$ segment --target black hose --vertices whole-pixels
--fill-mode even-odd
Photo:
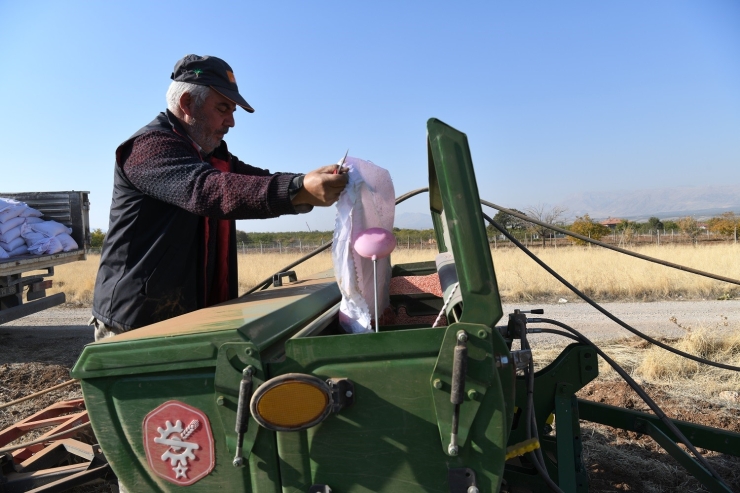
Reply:
[[[736,371],[740,371],[740,367],[716,362],[709,360],[678,350],[647,335],[632,327],[602,307],[585,294],[576,288],[535,255],[526,247],[501,226],[484,213],[483,217],[503,234],[527,255],[539,265],[578,296],[613,321],[639,337],[651,343],[668,351],[696,362],[728,370]]]
[[[526,439],[535,439],[539,442],[539,435],[534,407],[534,362],[531,357],[527,365],[525,377],[526,379],[526,389],[525,432]],[[549,476],[541,448],[538,448],[533,451],[528,453],[527,456],[539,475],[552,491],[556,493],[564,493],[559,487]],[[527,338],[526,324],[522,324],[520,331],[520,345],[522,350],[532,350]]]
[[[575,336],[566,332],[554,329],[540,328],[531,328],[533,329],[528,329],[528,333],[545,333],[554,334],[580,342],[582,341]]]
[[[706,460],[667,416],[663,411],[650,397],[630,376],[623,368],[609,357],[599,348],[592,342],[577,330],[561,322],[555,320],[544,318],[533,318],[526,321],[533,323],[548,323],[562,328],[574,334],[584,343],[592,347],[628,384],[651,409],[674,435],[696,458],[699,463],[718,481],[723,485],[729,489],[722,479]]]
[[[523,220],[584,241],[593,244],[621,253],[637,258],[679,270],[721,281],[733,284],[740,285],[740,280],[733,279],[680,265],[644,255],[604,243],[550,224],[542,222],[530,217],[481,199],[482,204]],[[503,230],[499,228],[503,234],[507,235]]]

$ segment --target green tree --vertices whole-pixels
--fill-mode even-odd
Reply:
[[[528,224],[526,221],[502,211],[499,211],[493,218],[496,223],[503,227],[509,232],[517,236],[516,232],[524,232],[527,228]],[[487,228],[487,233],[489,237],[496,236],[501,233],[491,224],[488,224]],[[527,214],[515,209],[510,209],[513,211],[523,215]]]
[[[680,228],[677,222],[670,220],[665,220],[667,221],[663,221],[664,230],[668,231],[675,230],[679,230]]]
[[[237,243],[248,243],[250,240],[248,233],[245,232],[240,230],[236,230],[236,239]]]
[[[92,248],[102,248],[103,242],[106,234],[99,228],[93,230],[90,234],[90,242]]]
[[[647,222],[649,229],[655,231],[664,229],[664,225],[663,223],[659,218],[655,217],[650,217]]]
[[[577,216],[577,218],[569,229],[573,232],[583,236],[587,236],[595,240],[599,240],[610,233],[610,229],[607,227],[591,219],[589,215],[585,214],[584,216]],[[567,238],[576,245],[584,245],[588,243],[583,240],[571,237]]]

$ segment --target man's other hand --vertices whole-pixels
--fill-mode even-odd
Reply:
[[[303,186],[292,200],[293,205],[307,204],[315,206],[330,206],[338,200],[340,194],[344,189],[348,181],[347,168],[340,168],[336,165],[329,165],[317,169],[305,175],[303,182]]]

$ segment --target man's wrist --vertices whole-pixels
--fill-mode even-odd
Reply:
[[[306,192],[303,186],[304,175],[296,175],[291,182],[288,189],[289,197],[294,208],[297,213],[304,213],[309,212],[313,209],[313,205],[311,205],[305,200]]]
[[[289,197],[291,202],[295,199],[299,192],[303,187],[304,175],[301,174],[294,177],[289,185],[288,189]]]

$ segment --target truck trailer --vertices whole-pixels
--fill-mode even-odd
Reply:
[[[0,197],[9,198],[20,201],[43,213],[42,219],[56,221],[72,229],[71,236],[80,248],[72,251],[40,255],[23,255],[0,260],[0,325],[63,303],[67,300],[63,292],[47,296],[47,290],[51,288],[53,282],[54,268],[59,265],[77,261],[86,260],[86,250],[90,245],[89,208],[88,192],[80,191],[53,192],[0,193]]]

